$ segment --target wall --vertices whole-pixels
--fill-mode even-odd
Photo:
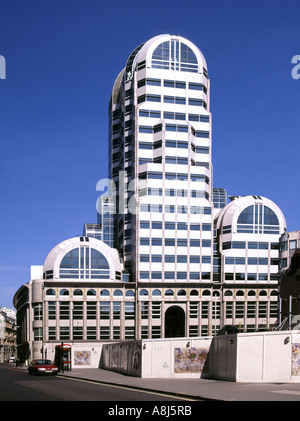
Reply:
[[[239,382],[300,382],[300,334],[295,331],[282,331],[278,332],[262,332],[239,334],[215,337],[210,350],[210,376],[215,379],[229,380]]]
[[[208,372],[208,362],[207,358],[211,342],[211,338],[194,338],[166,339],[131,341],[103,345],[101,359],[99,367],[125,373],[132,376],[161,378],[168,377],[176,377],[180,378],[195,377],[197,378],[207,376]]]

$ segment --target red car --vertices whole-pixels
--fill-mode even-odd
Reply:
[[[29,374],[36,374],[34,375],[43,374],[49,374],[56,375],[58,372],[58,368],[51,360],[43,359],[32,360],[28,367],[28,370]]]

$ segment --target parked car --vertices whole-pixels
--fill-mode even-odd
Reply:
[[[16,362],[15,357],[10,357],[9,359],[9,363],[15,363]]]
[[[51,360],[43,359],[32,360],[28,367],[28,373],[37,375],[40,374],[49,374],[56,375],[58,372],[58,368]]]

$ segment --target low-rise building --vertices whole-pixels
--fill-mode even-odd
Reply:
[[[0,311],[0,363],[8,362],[10,358],[15,357],[16,355],[16,333],[17,329],[15,316],[13,310],[2,308]]]

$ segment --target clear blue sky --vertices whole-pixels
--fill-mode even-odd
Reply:
[[[107,150],[108,104],[114,80],[125,64],[128,57],[136,46],[159,34],[174,33],[188,38],[201,49],[207,61],[211,84],[211,109],[213,116],[213,145],[214,187],[225,187],[229,194],[259,194],[273,200],[285,214],[288,230],[300,230],[300,194],[297,186],[299,170],[300,96],[300,81],[291,77],[292,57],[300,54],[300,0],[279,1],[275,0],[192,0],[178,1],[154,0],[147,2],[134,0],[105,2],[98,0],[1,0],[0,13],[0,54],[6,58],[6,80],[0,80],[0,191],[1,203],[0,306],[12,307],[12,298],[18,288],[30,279],[30,265],[42,265],[51,248],[67,238],[82,234],[84,222],[96,222],[97,181],[107,177]]]

